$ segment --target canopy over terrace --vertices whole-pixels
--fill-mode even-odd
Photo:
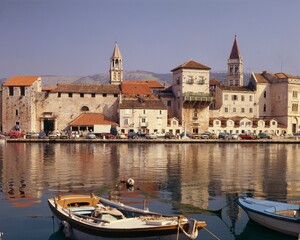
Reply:
[[[104,116],[103,114],[99,113],[82,113],[74,120],[69,124],[70,126],[70,130],[73,131],[85,132],[86,131],[91,131],[95,133],[109,133],[112,127],[116,127],[119,125],[115,122],[111,121]]]

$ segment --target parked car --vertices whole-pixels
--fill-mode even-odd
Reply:
[[[240,137],[236,134],[229,134],[228,137],[228,139],[236,140]]]
[[[257,136],[258,139],[272,139],[272,136],[271,136],[264,132],[260,132]]]
[[[150,134],[146,134],[145,138],[146,136],[146,139],[157,139],[157,137],[156,133],[148,133]]]
[[[39,133],[33,132],[27,132],[25,136],[27,140],[28,139],[35,139],[39,138]]]
[[[200,139],[209,139],[211,134],[210,132],[203,132],[205,133],[201,133],[200,137],[202,138]]]
[[[10,131],[8,134],[9,137],[12,138],[22,138],[26,135],[22,132],[16,131]]]
[[[211,139],[218,139],[218,135],[215,133],[211,133],[209,137]]]
[[[225,140],[229,138],[229,134],[225,132],[220,132],[218,136],[219,139],[221,139]]]
[[[175,139],[176,137],[173,133],[169,132],[166,132],[165,136],[163,137],[166,139]]]
[[[158,138],[162,138],[165,137],[165,133],[161,133],[155,132],[155,134],[156,134]]]
[[[116,136],[110,133],[104,133],[104,132],[100,134],[100,137],[104,139],[112,139],[116,138]]]
[[[191,135],[192,140],[193,139],[200,139],[201,138],[200,134],[194,133]]]
[[[127,139],[127,135],[123,133],[121,133],[117,135],[117,138],[120,139]]]
[[[244,134],[240,134],[239,137],[240,139],[251,140],[256,139],[257,138],[255,134],[251,133],[242,133]]]
[[[96,136],[93,132],[89,132],[86,134],[86,138],[89,139],[96,139]]]
[[[191,136],[189,132],[182,132],[180,135],[181,138],[186,137],[190,138],[189,137]]]
[[[133,131],[130,132],[128,132],[128,139],[138,139],[139,136],[137,135],[139,134]]]
[[[69,138],[69,134],[66,132],[61,132],[59,138],[62,139],[68,139]]]
[[[47,134],[43,131],[42,130],[39,134],[38,138],[43,139],[47,137]]]

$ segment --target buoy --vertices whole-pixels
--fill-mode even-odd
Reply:
[[[134,179],[130,178],[129,178],[126,183],[127,186],[134,186]]]

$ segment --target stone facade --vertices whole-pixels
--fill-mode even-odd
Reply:
[[[12,130],[27,131],[39,131],[35,118],[38,111],[38,106],[39,98],[41,94],[41,78],[37,76],[28,76],[26,77],[13,77],[8,80],[3,86],[2,91],[2,131],[7,132]]]

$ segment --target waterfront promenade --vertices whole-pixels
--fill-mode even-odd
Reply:
[[[34,139],[12,138],[13,139],[8,138],[7,141],[8,143],[13,142],[26,142],[31,143],[29,142],[62,143],[89,143],[87,142],[94,143],[179,143],[177,144],[186,143],[224,143],[228,144],[233,143],[233,144],[242,143],[260,143],[277,144],[281,143],[290,144],[300,144],[300,137],[289,138],[277,137],[278,138],[268,139],[242,140],[240,139],[233,140],[213,139],[193,139],[189,138],[183,139],[166,139],[162,138],[152,139],[141,138],[137,139],[99,139],[101,138],[93,139],[87,139],[83,138],[75,139]]]

